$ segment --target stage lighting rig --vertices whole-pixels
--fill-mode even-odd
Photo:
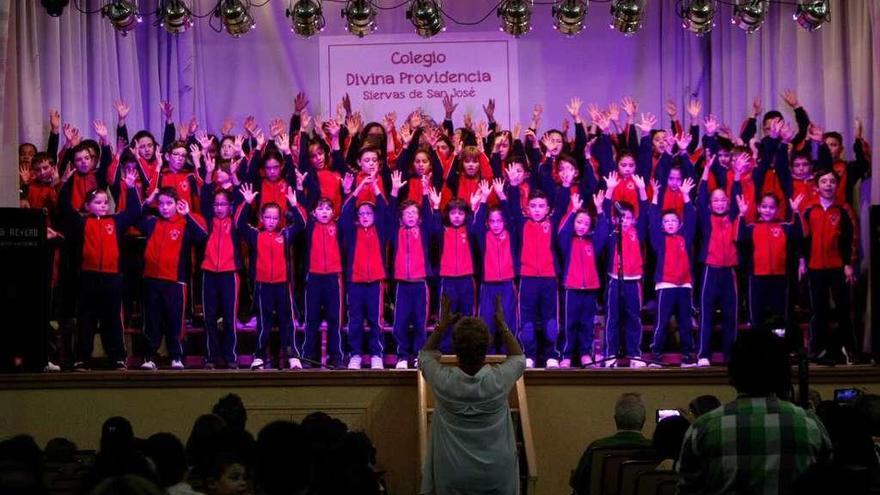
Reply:
[[[760,29],[766,16],[769,6],[769,0],[739,0],[738,4],[734,6],[733,12],[732,23],[748,33],[753,33]]]
[[[291,30],[304,38],[308,38],[323,30],[325,26],[325,19],[323,15],[322,6],[319,0],[299,0],[293,7],[286,10],[286,16],[290,18],[292,24]]]
[[[236,38],[247,33],[255,26],[255,22],[249,11],[249,3],[245,0],[221,0],[215,9],[213,16],[219,17],[224,27],[229,34]]]
[[[60,17],[63,13],[64,8],[69,4],[69,0],[41,0],[41,4],[46,10],[48,15],[54,17]]]
[[[191,10],[183,0],[162,0],[156,13],[159,25],[172,34],[178,34],[184,32],[193,25],[193,18]]]
[[[377,10],[369,0],[348,0],[347,5],[341,10],[342,17],[346,19],[346,30],[352,34],[362,38],[373,31],[377,28],[376,24]]]
[[[680,10],[679,14],[683,21],[683,27],[700,36],[701,36],[711,31],[715,24],[714,19],[717,8],[715,0],[688,0],[680,3]]]
[[[530,0],[503,0],[496,11],[500,22],[500,30],[517,38],[527,33],[531,30],[531,24],[532,6]]]
[[[612,20],[610,27],[619,31],[629,37],[639,31],[642,27],[642,21],[645,11],[645,5],[643,0],[613,0],[611,7]]]
[[[829,0],[800,0],[793,18],[801,27],[808,31],[813,31],[821,28],[823,24],[831,21],[830,7]]]
[[[102,16],[107,17],[113,26],[122,36],[126,36],[135,26],[135,24],[142,21],[142,17],[139,15],[136,3],[128,0],[115,0],[106,4],[101,10]]]
[[[552,13],[554,17],[554,29],[568,36],[572,36],[582,31],[584,27],[584,20],[588,10],[589,4],[589,0],[562,0],[552,6]]]
[[[412,0],[406,14],[407,19],[411,21],[418,35],[424,38],[429,38],[445,30],[445,25],[441,10],[440,0]]]

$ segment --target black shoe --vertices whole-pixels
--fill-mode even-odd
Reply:
[[[121,361],[116,361],[113,365],[113,369],[119,371],[123,371],[127,370],[127,366],[124,360],[119,360]]]
[[[215,363],[213,362],[205,362],[204,367],[205,370],[214,370],[215,368]]]
[[[240,368],[239,367],[238,363],[233,361],[234,362],[228,362],[226,366],[227,369],[232,370],[237,370]]]
[[[76,361],[78,362],[75,362],[72,368],[74,372],[84,372],[91,371],[89,367],[85,362],[81,361]]]

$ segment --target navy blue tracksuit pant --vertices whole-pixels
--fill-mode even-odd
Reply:
[[[698,350],[698,358],[711,359],[711,339],[714,313],[716,309],[720,309],[721,316],[722,348],[726,360],[729,359],[733,343],[736,339],[737,325],[737,297],[736,274],[733,267],[717,267],[705,266],[701,296],[700,344]]]
[[[622,357],[640,357],[640,344],[642,327],[640,317],[642,289],[640,280],[624,280],[622,283],[615,278],[609,277],[606,299],[607,313],[605,335],[605,357],[617,356]],[[623,356],[619,356],[620,346],[619,338],[621,327],[624,333],[624,343]],[[618,292],[618,288],[622,289],[622,296]],[[619,300],[622,297],[622,306],[619,305]]]
[[[440,301],[444,296],[449,300],[450,306],[450,310],[453,314],[458,313],[464,316],[474,316],[475,312],[475,282],[472,276],[463,276],[461,277],[443,277],[440,281]],[[452,354],[452,332],[446,332],[440,346],[440,350],[445,354]],[[444,315],[440,314],[440,319],[442,319]],[[442,303],[440,311],[442,313]]]
[[[287,282],[273,283],[255,282],[254,298],[257,315],[257,347],[254,357],[266,360],[270,333],[274,321],[273,312],[277,317],[282,356],[300,358],[300,353],[293,336],[293,301],[290,287]]]
[[[364,351],[364,322],[368,324],[370,330],[366,337],[367,343],[366,351],[369,355],[381,357],[384,353],[382,330],[380,326],[380,316],[382,308],[382,283],[377,281],[369,283],[350,283],[347,288],[348,310],[348,337],[349,351],[352,356],[360,356]]]
[[[122,307],[123,279],[121,274],[102,273],[86,271],[80,273],[81,290],[79,296],[78,323],[76,354],[76,361],[88,362],[92,355],[95,330],[100,330],[102,345],[111,362],[125,361],[126,351],[124,345],[124,334],[122,318]]]
[[[827,351],[831,358],[841,359],[841,347],[845,347],[848,352],[856,352],[856,339],[850,314],[851,308],[850,286],[846,283],[843,267],[838,269],[809,270],[807,276],[809,287],[810,301],[813,315],[810,321],[810,351],[815,354]],[[833,333],[830,328],[830,321],[835,318],[839,325]],[[830,303],[833,299],[834,305],[833,311]]]
[[[516,293],[513,281],[504,281],[500,282],[483,282],[480,287],[479,302],[479,316],[488,326],[490,333],[490,343],[487,350],[487,354],[496,354],[508,352],[498,341],[499,330],[495,322],[495,310],[496,298],[500,297],[505,323],[512,332],[518,328],[516,317]]]
[[[668,326],[673,314],[676,318],[680,335],[682,362],[687,363],[692,363],[694,350],[693,339],[692,316],[692,289],[688,287],[672,287],[656,290],[658,308],[657,317],[651,347],[652,356],[654,361],[660,361],[665,347]]]
[[[763,276],[749,275],[749,313],[752,329],[761,329],[768,320],[775,317],[780,317],[788,321],[788,278],[784,275],[772,276],[774,275]]]
[[[527,358],[535,359],[537,354],[536,326],[540,323],[543,328],[547,348],[544,353],[546,358],[560,359],[561,355],[557,342],[558,338],[558,299],[556,278],[544,277],[522,277],[520,282],[519,301],[520,340]]]
[[[563,328],[565,329],[565,342],[562,353],[563,358],[573,360],[584,355],[592,357],[593,353],[594,329],[594,318],[596,314],[598,290],[564,289],[564,301],[565,311]]]
[[[427,281],[396,281],[396,287],[393,332],[397,345],[397,360],[408,360],[416,355],[424,345],[426,338],[426,322],[428,299]]]
[[[172,360],[181,360],[184,352],[182,343],[184,323],[184,310],[186,303],[187,285],[182,282],[144,278],[144,334],[148,341],[149,349],[146,356],[147,361],[156,357],[164,336],[169,355]]]
[[[205,321],[207,355],[205,360],[210,363],[216,363],[221,357],[227,363],[237,363],[235,323],[238,310],[239,292],[240,284],[237,272],[222,272],[202,271],[202,303]],[[218,318],[222,318],[222,333],[218,327]]]
[[[312,361],[321,362],[321,343],[320,328],[322,320],[327,322],[327,345],[328,365],[336,367],[342,363],[343,354],[340,331],[341,320],[342,298],[341,274],[319,274],[309,273],[306,278],[305,296],[306,302],[306,313],[305,340],[303,346],[304,357]]]

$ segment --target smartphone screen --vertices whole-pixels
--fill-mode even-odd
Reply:
[[[656,421],[659,422],[664,419],[668,417],[675,416],[680,416],[681,412],[676,409],[658,409],[656,412]]]
[[[860,395],[860,391],[855,388],[848,388],[844,389],[836,389],[834,392],[834,400],[837,402],[849,402],[855,399]]]

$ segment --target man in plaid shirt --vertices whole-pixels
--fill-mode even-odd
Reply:
[[[782,341],[767,330],[740,334],[734,346],[728,368],[732,384],[739,394],[735,400],[705,414],[692,424],[685,437],[679,464],[679,494],[764,494],[793,493],[796,481],[813,465],[830,463],[832,453],[831,442],[823,425],[797,405],[777,397],[790,391],[790,364]]]

